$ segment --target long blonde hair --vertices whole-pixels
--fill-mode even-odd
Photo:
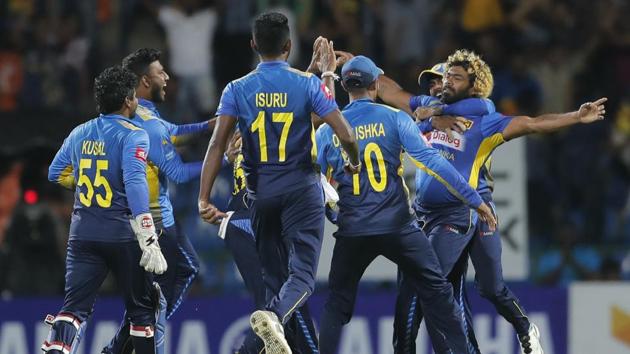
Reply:
[[[491,70],[487,63],[478,55],[471,51],[464,49],[460,49],[448,57],[446,64],[446,71],[453,66],[462,66],[472,78],[473,82],[473,95],[477,97],[488,98],[492,92],[494,82]]]

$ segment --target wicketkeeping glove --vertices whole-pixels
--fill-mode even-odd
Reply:
[[[140,264],[147,272],[151,272],[157,274],[163,274],[167,269],[167,263],[161,251],[158,241],[158,236],[156,232],[152,217],[150,213],[143,213],[130,220],[131,226],[138,240],[142,253]]]

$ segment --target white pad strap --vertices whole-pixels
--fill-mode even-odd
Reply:
[[[69,354],[70,352],[71,347],[62,342],[56,341],[51,342],[45,341],[42,346],[41,348],[44,352],[48,352],[51,350],[56,350],[60,351],[65,354]]]
[[[81,321],[72,315],[67,313],[60,313],[54,318],[53,323],[54,323],[59,321],[71,323],[78,331],[81,324]]]
[[[131,325],[130,328],[130,335],[135,337],[139,337],[152,338],[154,335],[154,330],[153,326],[137,326]]]

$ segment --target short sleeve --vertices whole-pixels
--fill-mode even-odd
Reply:
[[[505,116],[502,114],[495,112],[482,117],[481,122],[481,132],[484,137],[488,137],[498,133],[502,133],[509,124],[513,118],[512,116]]]
[[[221,115],[238,116],[238,110],[236,104],[235,98],[234,87],[233,83],[229,83],[224,89],[221,98],[216,114],[217,116]]]
[[[312,106],[312,111],[320,117],[324,117],[334,110],[339,108],[332,93],[324,83],[320,79],[313,75],[309,79],[309,95]]]

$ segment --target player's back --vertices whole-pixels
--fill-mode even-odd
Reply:
[[[476,189],[481,194],[491,192],[491,184],[487,182],[484,175],[489,167],[488,162],[494,149],[504,142],[502,132],[511,119],[498,113],[494,112],[483,116],[466,116],[466,125],[468,129],[462,134],[452,131],[453,137],[449,137],[445,132],[435,130],[429,133],[427,137],[432,146],[440,152],[457,170],[468,182],[470,186]],[[460,205],[461,201],[456,198],[441,184],[422,171],[417,171],[416,186],[417,190],[415,203],[417,208],[444,207],[450,205]]]
[[[102,115],[83,124],[74,129],[64,144],[68,144],[68,151],[71,163],[68,169],[72,169],[76,183],[74,208],[70,230],[70,238],[85,240],[117,242],[135,240],[135,236],[130,226],[131,213],[127,200],[123,177],[123,150],[132,144],[127,144],[130,140],[137,139],[148,140],[144,131],[120,115]],[[132,153],[139,160],[146,160],[147,151],[137,146]]]
[[[316,76],[293,69],[285,62],[261,62],[256,70],[245,76],[228,84],[223,94],[217,114],[237,115],[240,132],[242,136],[243,166],[246,175],[248,191],[252,198],[269,197],[289,192],[318,182],[318,177],[314,169],[313,129],[311,121],[311,111],[323,117],[338,107],[327,89]]]
[[[344,163],[339,142],[329,125],[322,126],[317,133],[318,151],[322,155],[319,160],[323,170],[329,174],[332,168],[332,178],[339,183],[338,190],[340,197],[337,235],[352,236],[378,235],[397,232],[408,228],[414,219],[409,205],[407,188],[401,175],[402,144],[398,128],[398,119],[410,119],[406,117],[400,118],[400,111],[385,105],[377,104],[368,99],[355,100],[343,110],[344,116],[352,127],[360,149],[360,155],[363,165],[359,174],[351,175],[344,173],[343,167]]]

